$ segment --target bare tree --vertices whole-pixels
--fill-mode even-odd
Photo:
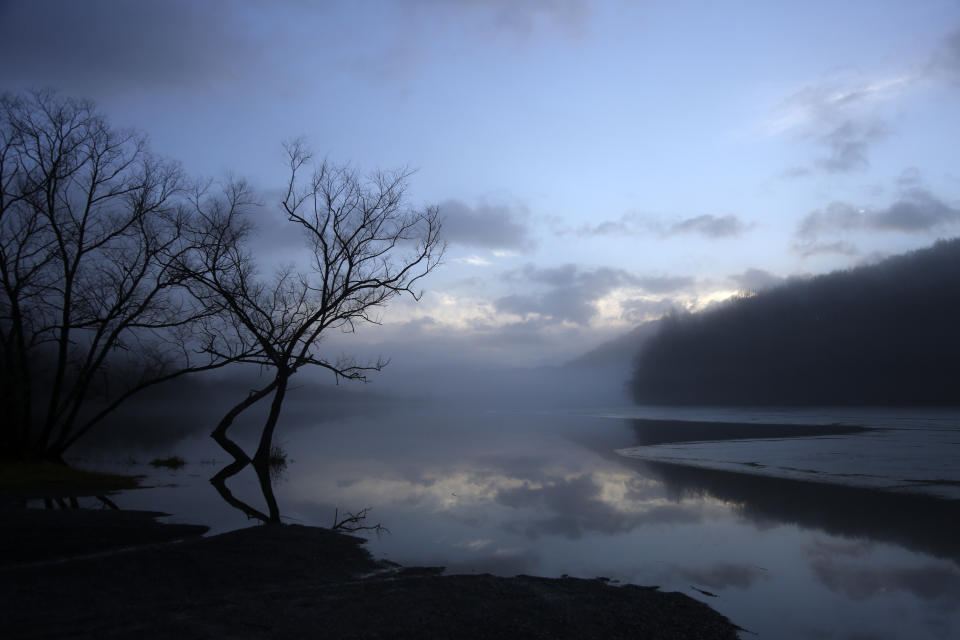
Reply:
[[[278,270],[269,281],[259,276],[247,242],[251,229],[242,214],[243,189],[233,184],[222,199],[204,202],[199,197],[195,205],[203,224],[193,230],[196,245],[204,248],[198,262],[184,266],[193,276],[192,292],[204,307],[218,306],[220,314],[206,324],[207,342],[211,355],[259,365],[272,373],[267,385],[252,391],[226,414],[211,435],[239,460],[248,459],[242,449],[226,437],[227,430],[240,413],[272,394],[270,407],[253,461],[266,462],[290,378],[305,365],[329,370],[338,379],[364,380],[370,371],[379,371],[387,362],[360,363],[349,359],[331,359],[319,352],[320,339],[330,331],[352,332],[358,323],[378,322],[373,312],[398,295],[407,294],[419,300],[416,283],[438,265],[445,248],[440,238],[440,220],[436,208],[412,209],[403,200],[410,171],[379,172],[365,178],[350,168],[323,162],[316,163],[300,141],[285,145],[289,162],[289,178],[281,205],[289,221],[302,231],[307,243],[309,264]],[[231,348],[230,354],[217,350]]]
[[[174,268],[191,249],[183,233],[191,212],[179,205],[185,181],[178,166],[150,155],[143,138],[134,132],[113,130],[88,102],[67,99],[47,90],[0,98],[0,390],[4,422],[0,455],[60,458],[69,447],[135,392],[174,376],[225,364],[211,353],[190,349],[188,325],[210,312],[177,291],[185,274]]]

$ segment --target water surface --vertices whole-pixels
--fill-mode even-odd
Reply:
[[[336,511],[370,509],[368,523],[383,523],[391,533],[368,538],[372,553],[406,564],[444,565],[452,572],[595,576],[680,591],[709,603],[741,626],[767,638],[951,638],[960,633],[960,541],[954,533],[960,518],[960,501],[950,500],[958,433],[956,415],[945,412],[679,410],[614,408],[594,411],[509,412],[401,409],[397,412],[283,424],[277,435],[292,461],[273,485],[284,521],[329,527]],[[190,461],[182,471],[152,470],[141,453],[134,470],[148,473],[155,488],[123,493],[114,499],[121,507],[163,509],[176,521],[209,524],[215,533],[252,524],[245,514],[222,501],[207,479],[229,461],[209,438],[197,436],[169,445],[157,454],[177,453]],[[718,439],[642,446],[636,419],[661,419],[763,424],[848,424],[872,427],[870,431],[829,436],[726,440],[718,428]],[[227,481],[235,496],[263,510],[263,495],[251,469]],[[102,458],[100,464],[117,467],[117,459]]]

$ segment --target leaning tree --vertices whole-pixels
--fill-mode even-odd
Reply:
[[[185,275],[176,267],[192,249],[183,232],[193,214],[180,197],[186,184],[178,166],[151,155],[141,135],[111,128],[90,102],[65,98],[51,91],[36,91],[29,94],[0,96],[0,399],[3,425],[0,429],[0,456],[60,459],[65,451],[133,394],[177,375],[219,366],[227,362],[194,344],[189,326],[212,311],[178,290]]]
[[[211,435],[239,460],[250,460],[246,453],[226,436],[228,428],[242,412],[269,396],[270,406],[252,462],[263,464],[269,458],[273,436],[291,376],[306,366],[326,369],[339,379],[364,380],[370,371],[379,371],[386,363],[382,360],[365,363],[346,358],[331,358],[320,351],[321,338],[332,331],[352,332],[359,323],[377,323],[376,310],[398,295],[407,294],[419,300],[418,282],[438,265],[444,252],[437,207],[411,208],[404,199],[409,171],[379,172],[365,177],[347,166],[336,166],[326,161],[316,162],[300,140],[285,145],[290,172],[281,204],[288,221],[300,229],[307,245],[306,259],[264,278],[259,272],[250,244],[252,228],[244,214],[246,191],[242,185],[230,185],[219,198],[204,198],[200,193],[194,202],[199,224],[191,229],[192,244],[203,249],[183,262],[183,270],[191,276],[190,290],[202,308],[217,308],[218,313],[204,320],[204,342],[211,358],[256,364],[270,372],[268,383],[252,391],[226,413]]]

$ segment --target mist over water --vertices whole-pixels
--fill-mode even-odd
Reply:
[[[515,371],[492,376],[485,372],[462,373],[456,378],[402,375],[363,387],[320,387],[304,384],[292,394],[276,438],[290,461],[272,483],[282,521],[330,527],[336,514],[370,508],[367,523],[385,525],[390,533],[366,535],[372,553],[407,565],[441,565],[451,572],[599,577],[680,591],[704,601],[763,638],[849,637],[855,633],[897,638],[943,638],[960,629],[960,546],[949,523],[960,521],[960,501],[951,500],[952,464],[960,438],[958,414],[949,410],[767,409],[630,407],[613,401],[600,407],[565,389],[578,380],[567,371]],[[115,496],[120,507],[163,510],[175,521],[209,524],[213,533],[256,524],[221,499],[208,480],[230,460],[205,433],[200,414],[218,403],[217,384],[193,390],[201,411],[189,436],[172,430],[170,440],[132,445],[134,465],[119,451],[88,460],[103,466],[148,473],[151,488]],[[226,481],[234,496],[259,510],[265,507],[256,475],[247,469]],[[182,455],[189,462],[182,471],[154,470],[144,464],[152,455]],[[251,449],[257,440],[255,419],[237,426],[236,441]],[[680,442],[650,436],[674,428]],[[870,428],[830,431],[835,423]],[[902,483],[901,461],[915,465]],[[763,438],[763,430],[776,427],[775,437]]]

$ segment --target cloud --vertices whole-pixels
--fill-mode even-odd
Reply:
[[[650,225],[638,214],[633,212],[624,213],[618,220],[606,220],[594,225],[584,225],[575,231],[576,235],[582,237],[607,236],[637,236],[647,234],[650,230]]]
[[[901,188],[905,189],[908,188],[919,187],[922,182],[920,171],[915,167],[911,166],[904,169],[897,179],[897,185]]]
[[[784,278],[775,275],[765,270],[753,268],[749,268],[742,273],[729,276],[740,288],[752,291],[759,291],[771,288],[783,282]]]
[[[571,322],[585,327],[598,311],[592,303],[602,295],[568,295],[560,289],[555,289],[547,293],[538,295],[510,295],[499,298],[494,303],[497,312],[514,314],[526,317],[531,314],[535,314],[546,317],[558,322]]]
[[[658,293],[660,294],[671,293],[688,288],[693,285],[695,281],[692,277],[682,276],[645,276],[635,278],[635,284],[648,293]]]
[[[493,265],[490,261],[483,258],[475,255],[465,257],[452,259],[452,262],[454,262],[471,265],[472,266],[478,266],[483,267]]]
[[[915,188],[910,190],[901,198],[886,209],[875,212],[870,216],[870,222],[875,228],[889,230],[908,232],[924,231],[954,224],[960,220],[960,209],[949,206],[924,189]]]
[[[910,75],[895,75],[884,78],[874,79],[836,76],[806,85],[785,99],[777,109],[778,115],[766,124],[769,132],[776,134],[796,130],[822,129],[824,124],[834,127],[849,119],[853,112],[883,103],[901,94],[916,79]]]
[[[868,156],[871,146],[889,135],[889,127],[882,122],[862,123],[851,120],[846,120],[834,128],[827,134],[820,137],[820,142],[828,151],[828,155],[817,159],[815,164],[830,173],[843,173],[867,168],[870,164]]]
[[[741,235],[755,226],[751,223],[746,223],[733,214],[720,216],[706,214],[667,223],[651,219],[635,212],[628,212],[616,220],[607,220],[594,225],[584,225],[575,232],[579,237],[607,236],[640,236],[654,234],[663,237],[685,234],[698,234],[711,239],[734,237]]]
[[[913,233],[940,229],[960,222],[960,209],[947,204],[923,188],[911,188],[901,193],[900,197],[888,207],[880,209],[862,208],[840,201],[830,203],[826,208],[813,211],[800,221],[796,233],[801,240],[813,241],[824,235],[862,230]]]
[[[554,35],[578,40],[585,34],[593,14],[587,0],[462,0],[458,2],[423,0],[364,7],[286,0],[265,3],[258,0],[162,0],[86,0],[82,1],[34,0],[0,3],[0,75],[11,89],[50,85],[64,91],[102,99],[111,93],[137,94],[159,91],[203,92],[206,100],[210,88],[229,84],[250,91],[252,87],[290,94],[303,90],[319,65],[325,68],[325,82],[344,70],[367,73],[376,82],[402,78],[429,58],[438,33],[455,32],[458,42],[525,44],[538,37]],[[360,53],[343,45],[361,40],[366,44]]]
[[[616,289],[625,287],[639,289],[649,293],[663,294],[690,287],[694,282],[693,278],[678,276],[637,276],[621,269],[606,268],[584,269],[571,263],[557,267],[542,268],[527,264],[523,268],[506,273],[505,279],[509,282],[547,286],[546,291],[504,296],[493,302],[497,311],[526,317],[533,314],[556,321],[587,325],[598,311],[595,303]]]
[[[676,301],[669,299],[632,299],[621,303],[621,309],[622,319],[632,324],[638,324],[663,315],[677,308]]]
[[[852,600],[859,601],[873,598],[892,592],[903,592],[908,593],[919,599],[940,605],[949,610],[953,609],[957,600],[960,596],[960,575],[954,568],[940,565],[876,567],[860,567],[839,563],[832,559],[818,559],[811,563],[814,575],[827,588]]]
[[[489,205],[485,204],[472,208],[460,200],[450,199],[440,204],[440,212],[443,218],[443,233],[446,240],[452,244],[501,250],[523,250],[532,248],[535,244],[526,221],[529,212],[523,207],[510,207],[503,205]]]
[[[200,88],[239,78],[256,62],[262,45],[240,21],[240,12],[226,10],[215,3],[172,0],[161,2],[121,2],[106,0],[88,0],[84,2],[60,2],[53,0],[3,3],[0,13],[0,72],[10,83],[51,84],[63,89],[88,92],[108,88],[139,89],[172,88]]]
[[[960,29],[957,29],[946,36],[933,56],[928,68],[931,75],[935,77],[940,76],[950,83],[956,85],[960,85]]]
[[[504,34],[525,40],[541,29],[556,30],[568,37],[579,38],[584,34],[591,17],[590,3],[585,0],[464,0],[454,3],[443,0],[419,0],[420,7],[435,15],[442,13],[445,17],[471,25],[478,36]]]
[[[813,159],[813,167],[829,173],[845,173],[866,169],[870,164],[870,154],[875,145],[889,136],[893,131],[883,115],[883,105],[900,96],[916,83],[918,77],[909,73],[879,78],[867,79],[856,77],[832,77],[804,87],[784,100],[778,109],[778,115],[766,125],[772,134],[795,133],[800,140],[812,141],[818,149]],[[809,175],[810,167],[796,165],[780,173],[783,178],[796,178]]]
[[[960,29],[950,32],[925,59],[914,60],[907,70],[871,77],[856,73],[843,72],[807,85],[790,95],[778,108],[776,117],[767,123],[768,131],[775,134],[795,132],[801,140],[811,141],[820,149],[811,162],[814,168],[830,173],[846,173],[869,168],[871,153],[875,146],[894,132],[888,121],[894,117],[893,106],[911,92],[942,84],[960,85]],[[795,166],[781,173],[785,179],[806,176],[810,168]]]
[[[707,214],[686,219],[671,225],[664,231],[666,235],[697,233],[710,238],[719,238],[737,236],[750,229],[753,225],[744,223],[735,216],[731,214],[723,216],[716,216]]]
[[[794,244],[794,250],[804,258],[810,257],[816,255],[827,255],[832,254],[852,257],[857,255],[861,252],[856,246],[851,243],[842,241],[830,242],[824,242],[806,241]]]
[[[583,474],[571,478],[552,480],[534,485],[527,483],[520,487],[497,490],[496,502],[505,506],[519,509],[542,508],[553,514],[545,518],[524,522],[508,522],[504,527],[507,531],[521,534],[533,539],[548,535],[557,535],[576,540],[588,533],[596,532],[608,535],[627,532],[645,524],[672,524],[698,522],[703,515],[679,505],[646,505],[641,502],[631,506],[638,510],[625,510],[605,500],[601,485],[590,475]],[[626,487],[628,493],[633,488],[632,484]]]

